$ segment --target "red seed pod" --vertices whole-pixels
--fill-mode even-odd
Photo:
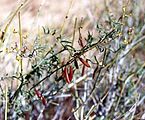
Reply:
[[[69,77],[70,83],[73,77],[73,69],[71,65],[70,68],[68,69],[70,69],[69,73]]]
[[[83,59],[81,58],[78,59],[84,64],[82,65],[85,65],[86,67],[90,67],[89,63]]]
[[[25,117],[25,120],[30,120],[30,113],[28,111],[24,113]]]
[[[44,97],[43,95],[41,98],[41,100],[44,106],[45,105],[46,107],[47,103],[47,102],[45,98]]]
[[[70,83],[69,75],[68,74],[68,70],[66,66],[64,69],[64,72],[63,73],[67,83]]]
[[[42,94],[35,88],[34,90],[36,95],[37,95],[38,98],[41,98],[42,96]]]
[[[83,40],[81,36],[80,37],[78,41],[79,45],[82,47],[84,47]]]

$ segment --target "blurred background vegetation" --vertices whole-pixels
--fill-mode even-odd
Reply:
[[[145,119],[145,33],[145,0],[59,0],[21,0],[17,1],[13,0],[0,0],[0,120],[7,119],[13,120],[22,119],[29,120],[33,119],[44,120],[104,120],[124,120],[128,119],[130,120]],[[68,83],[68,76],[68,75],[70,80]]]

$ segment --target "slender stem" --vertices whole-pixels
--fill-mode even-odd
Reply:
[[[5,120],[7,120],[8,107],[8,96],[7,91],[8,93],[8,87],[6,83],[5,88]]]
[[[21,83],[18,88],[15,92],[13,96],[11,97],[10,102],[12,102],[14,98],[18,96],[18,95],[21,90],[21,89],[23,86],[24,81],[23,76],[23,64],[22,57],[20,54],[20,71]],[[20,12],[18,13],[19,25],[19,32],[20,46],[20,51],[22,49],[23,45],[22,32],[21,23],[21,19]]]
[[[66,14],[65,18],[61,27],[60,35],[61,34],[62,35],[64,30],[64,26],[69,13],[71,8],[73,4],[73,1],[75,0],[71,0],[69,7]]]
[[[75,36],[76,28],[77,22],[77,18],[75,18],[74,28],[73,33],[72,43],[72,47],[73,47]]]
[[[7,23],[5,28],[4,29],[2,38],[1,38],[4,43],[4,38],[7,31],[12,21],[18,12],[24,4],[23,2],[16,10],[13,14],[11,18],[8,23]]]
[[[22,49],[23,45],[22,33],[21,22],[21,16],[19,11],[18,15],[19,23],[19,32],[20,46],[20,51]],[[20,72],[22,75],[23,71],[23,65],[22,56],[20,56]]]

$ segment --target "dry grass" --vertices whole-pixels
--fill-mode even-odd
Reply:
[[[0,34],[1,38],[0,45],[0,101],[0,120],[8,117],[8,119],[28,119],[61,120],[73,119],[80,120],[104,119],[108,120],[112,119],[117,120],[121,119],[125,120],[128,119],[130,120],[145,119],[145,114],[144,101],[145,95],[144,91],[145,69],[145,25],[144,0],[115,0],[79,0],[81,1],[73,0],[37,0],[37,2],[33,0],[26,0],[22,6],[23,1],[5,0],[0,0],[0,7]],[[65,67],[70,68],[72,65],[74,72],[72,83],[68,84],[67,85],[65,76],[63,72]],[[80,57],[85,60],[87,59],[91,67],[89,68],[85,67],[86,62],[81,62]],[[76,69],[75,60],[77,60],[79,65],[79,69]],[[82,36],[82,45],[77,43]],[[40,97],[36,91],[43,93]],[[93,38],[93,41],[88,42],[91,37]],[[82,27],[82,28],[79,35],[79,28]],[[48,35],[48,30],[50,30]]]

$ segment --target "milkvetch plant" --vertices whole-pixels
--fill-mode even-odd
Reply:
[[[90,23],[87,28],[89,16],[88,16],[83,19],[75,18],[75,22],[71,21],[73,27],[67,26],[65,29],[65,24],[69,18],[68,12],[61,27],[55,29],[45,25],[39,27],[34,36],[34,38],[31,38],[31,30],[29,35],[25,38],[23,31],[23,25],[21,21],[21,17],[23,8],[22,5],[15,11],[3,32],[1,36],[2,42],[5,45],[6,41],[10,41],[15,35],[18,40],[6,48],[4,46],[0,53],[0,55],[5,54],[5,60],[9,54],[13,54],[16,58],[12,60],[17,62],[17,68],[12,74],[7,74],[1,77],[1,81],[8,84],[5,90],[1,83],[0,88],[0,95],[1,99],[0,115],[1,119],[13,119],[17,119],[22,118],[27,120],[32,119],[42,119],[46,120],[51,119],[65,120],[70,119],[79,119],[83,120],[94,119],[134,119],[143,118],[144,114],[143,112],[145,108],[143,106],[144,97],[143,86],[144,86],[145,70],[144,56],[140,58],[142,55],[140,52],[144,53],[145,38],[144,33],[145,27],[143,18],[139,15],[137,16],[136,3],[132,2],[128,2],[124,5],[120,6],[121,11],[112,11],[114,15],[111,15],[110,11],[117,7],[118,3],[112,2],[114,3],[105,4],[104,11],[98,16],[98,20],[94,19],[93,23],[89,22]],[[18,30],[10,31],[12,20],[18,15]],[[30,44],[26,44],[26,40],[34,40],[30,48]],[[132,8],[132,4],[136,7]],[[129,23],[131,19],[133,22]],[[110,7],[111,4],[114,7]]]

